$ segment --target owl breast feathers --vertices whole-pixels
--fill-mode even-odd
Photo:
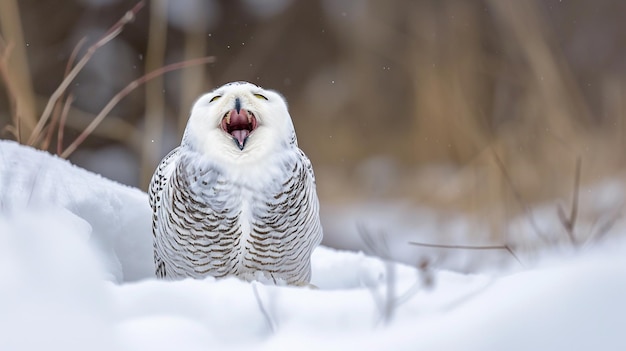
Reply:
[[[227,84],[199,98],[194,105],[180,146],[173,150],[163,159],[153,175],[149,190],[150,203],[153,210],[152,224],[154,244],[155,271],[158,278],[170,279],[236,276],[246,280],[302,285],[309,284],[311,275],[311,253],[323,238],[319,215],[319,206],[311,163],[298,147],[294,128],[284,100],[279,94],[245,82]]]

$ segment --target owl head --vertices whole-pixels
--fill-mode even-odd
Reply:
[[[264,156],[280,149],[296,143],[294,127],[288,111],[286,102],[280,94],[271,90],[266,90],[249,82],[233,82],[224,85],[200,97],[193,106],[183,138],[183,146],[188,146],[201,153],[217,159],[234,160],[242,160]]]

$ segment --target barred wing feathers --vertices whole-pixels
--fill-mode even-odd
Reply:
[[[163,260],[156,250],[157,242],[157,234],[161,234],[160,231],[161,222],[159,219],[159,212],[161,212],[162,196],[163,190],[167,183],[172,173],[175,162],[178,156],[179,146],[165,156],[155,171],[150,182],[148,194],[149,196],[149,201],[153,212],[152,225],[153,236],[154,256],[157,277],[161,278],[166,276]]]
[[[296,148],[293,156],[281,164],[283,177],[261,187],[255,188],[233,181],[228,172],[201,158],[199,154],[187,150],[177,152],[176,157],[166,156],[154,177],[151,187],[151,200],[155,214],[155,261],[157,269],[157,276],[172,279],[187,277],[200,278],[209,275],[219,277],[234,275],[249,280],[256,279],[293,284],[304,284],[310,281],[310,257],[312,250],[321,242],[322,232],[318,214],[319,208],[310,161]]]

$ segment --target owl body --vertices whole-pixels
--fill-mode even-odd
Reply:
[[[322,239],[322,230],[319,218],[319,205],[315,188],[315,180],[310,161],[298,147],[294,129],[283,98],[278,94],[247,83],[231,83],[203,96],[195,103],[181,145],[165,157],[153,175],[149,191],[153,215],[154,252],[157,277],[169,279],[236,276],[246,280],[303,285],[309,283],[311,274],[310,259],[312,252]]]

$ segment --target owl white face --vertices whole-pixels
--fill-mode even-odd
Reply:
[[[281,95],[273,91],[263,89],[253,84],[245,82],[236,82],[226,84],[199,98],[194,105],[188,123],[183,141],[200,151],[213,156],[218,155],[235,157],[257,151],[269,151],[272,147],[289,143],[293,135],[293,125],[285,101]]]

